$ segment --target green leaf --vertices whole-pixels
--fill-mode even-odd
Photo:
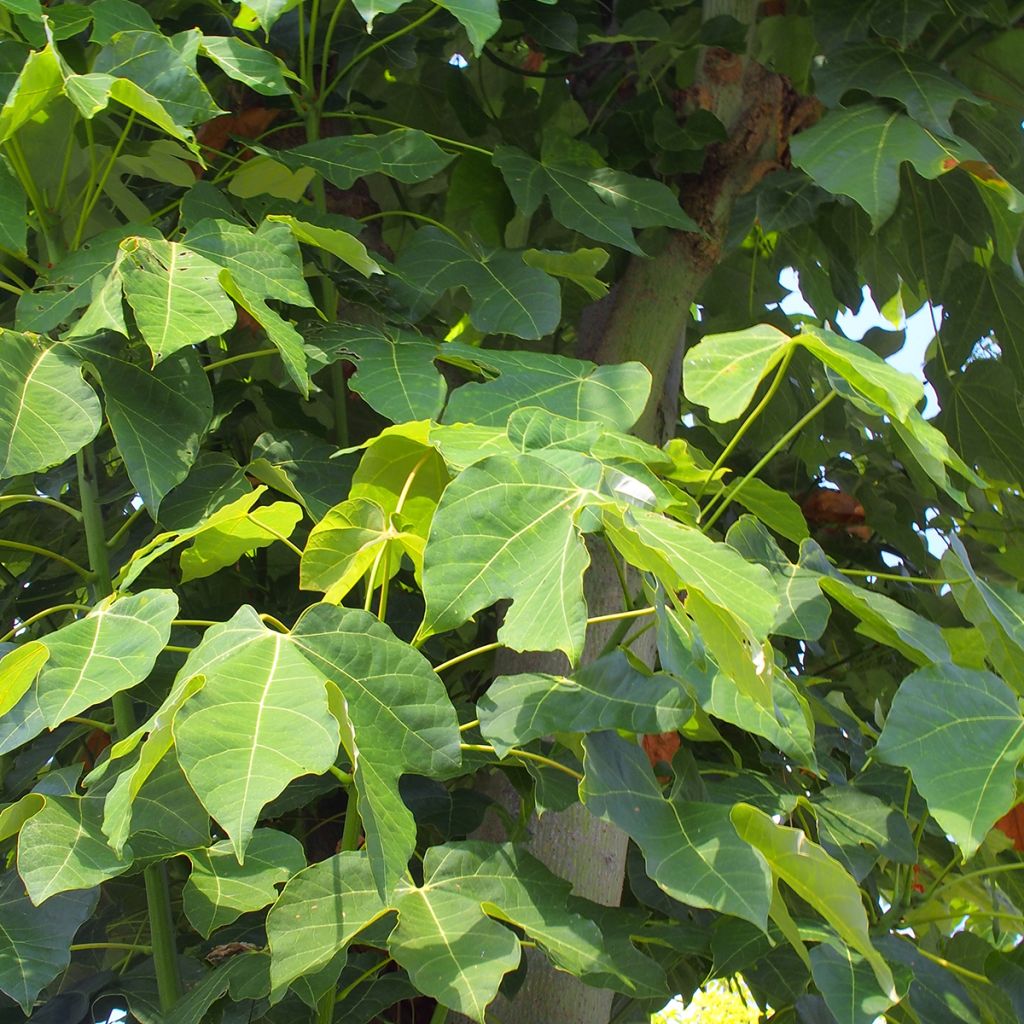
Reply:
[[[890,415],[900,420],[907,420],[923,397],[923,382],[910,374],[899,371],[873,352],[864,344],[850,341],[833,332],[806,323],[802,332],[795,340],[841,377],[863,396]]]
[[[583,248],[570,252],[563,252],[550,250],[528,249],[522,253],[523,261],[529,266],[534,267],[552,276],[563,278],[576,284],[593,300],[598,300],[608,293],[608,285],[596,276],[609,260],[609,254],[606,250],[598,248]]]
[[[203,850],[188,854],[193,868],[183,890],[183,911],[194,928],[205,937],[233,921],[243,913],[260,909],[278,900],[276,885],[287,882],[292,876],[307,867],[301,843],[290,835],[263,827],[254,832],[246,852],[245,865],[239,865],[229,841],[223,841]]]
[[[484,334],[505,333],[526,339],[538,339],[554,330],[560,320],[561,306],[560,289],[555,279],[525,263],[520,253],[500,249],[478,257],[456,239],[432,226],[416,231],[413,241],[403,248],[394,266],[398,279],[393,287],[396,295],[410,307],[412,319],[417,320],[427,313],[445,291],[464,287],[471,300],[470,318],[473,325]]]
[[[240,10],[234,21],[235,26],[250,30],[259,25],[264,31],[265,36],[269,37],[270,30],[283,14],[297,6],[300,0],[245,0],[240,6]]]
[[[89,8],[93,21],[92,42],[101,43],[108,43],[116,32],[128,30],[139,30],[158,31],[156,24],[143,7],[131,0],[94,0]]]
[[[41,641],[33,640],[16,647],[5,654],[0,661],[0,716],[5,714],[18,704],[24,695],[32,686],[49,657],[49,650]]]
[[[18,179],[11,170],[6,160],[0,160],[0,244],[16,253],[22,253],[26,251],[28,222],[27,215],[27,202],[25,193]]]
[[[414,986],[440,1003],[482,1024],[488,1004],[493,1000],[504,975],[518,966],[521,954],[519,942],[514,933],[482,912],[479,902],[463,895],[457,888],[434,884],[428,874],[422,887],[409,887],[396,901],[400,922],[389,938],[389,952],[407,970]],[[432,868],[437,847],[428,851]]]
[[[532,214],[546,195],[554,218],[564,226],[596,240],[616,245],[638,255],[643,253],[633,237],[633,228],[663,226],[685,231],[699,230],[696,224],[680,207],[678,200],[666,186],[654,180],[638,178],[606,167],[592,148],[582,143],[564,140],[546,149],[539,162],[516,147],[502,146],[495,151],[494,163],[501,171],[519,210],[525,215]]]
[[[900,190],[899,177],[902,164],[908,161],[923,178],[934,179],[956,167],[963,160],[983,160],[973,148],[962,142],[952,142],[939,138],[906,115],[869,103],[830,112],[817,124],[795,136],[792,143],[793,165],[803,170],[828,192],[852,197],[869,215],[876,231],[896,209]]]
[[[974,569],[967,552],[959,538],[952,535],[949,548],[943,557],[942,564],[947,577],[958,582],[952,584],[953,595],[965,618],[977,626],[984,641],[984,652],[1005,681],[1019,693],[1024,692],[1024,668],[1021,663],[1024,646],[1024,598],[1016,588],[982,579]]]
[[[180,349],[200,343],[229,329],[235,323],[236,315],[232,302],[224,293],[218,279],[218,266],[179,243],[151,240],[136,235],[121,242],[120,272],[125,298],[134,311],[138,327],[156,362]]]
[[[943,389],[941,400],[942,410],[935,423],[956,445],[959,451],[969,453],[973,462],[989,475],[1015,483],[1024,481],[1024,461],[1018,441],[1024,433],[1024,420],[1017,399],[1017,391],[1012,375],[1006,373],[1005,367],[993,360],[977,360],[968,364],[961,373],[954,375]]]
[[[61,463],[91,441],[99,429],[102,419],[99,401],[93,389],[83,380],[79,363],[70,347],[60,343],[44,345],[42,339],[5,330],[0,336],[4,351],[0,366],[0,479],[41,471]]]
[[[765,813],[747,804],[739,803],[732,809],[731,818],[741,838],[763,854],[771,866],[772,872],[828,921],[845,943],[862,956],[870,966],[882,991],[895,1002],[897,998],[891,970],[871,943],[868,932],[868,923],[859,888],[849,874],[817,844],[813,842],[799,829],[778,825]]]
[[[134,230],[122,227],[103,232],[82,243],[80,248],[60,261],[53,270],[39,278],[34,289],[18,298],[16,323],[21,330],[43,333],[51,332],[60,325],[70,323],[76,310],[88,305],[105,285],[120,258],[118,243]],[[138,233],[155,239],[160,239],[159,231],[138,228]]]
[[[525,454],[515,457],[493,456],[465,470],[446,490],[433,520],[424,557],[423,588],[426,608],[418,636],[421,640],[440,632],[457,628],[485,607],[505,597],[513,600],[498,634],[500,642],[515,650],[562,650],[574,663],[583,651],[587,612],[581,580],[590,560],[575,518],[598,484],[599,468],[595,463],[588,478],[576,480],[537,456]]]
[[[84,618],[60,628],[45,638],[49,658],[38,676],[35,687],[36,698],[46,724],[51,728],[115,694],[135,685],[147,677],[169,636],[171,621],[178,612],[178,600],[170,590],[149,590],[133,596],[102,601]]]
[[[454,772],[461,762],[456,714],[442,684],[423,655],[394,636],[388,627],[366,612],[318,603],[304,612],[291,633],[292,642],[318,670],[340,687],[354,732],[354,776],[373,875],[383,896],[391,892],[405,870],[415,845],[415,822],[398,793],[399,778],[405,773],[444,777]]]
[[[908,114],[924,128],[948,138],[955,138],[949,119],[956,104],[961,101],[979,105],[986,102],[935,64],[914,54],[877,44],[865,44],[844,48],[831,55],[821,70],[814,73],[818,97],[828,106],[835,107],[849,90],[867,91],[875,96],[896,99],[906,107]]]
[[[284,76],[295,77],[282,62],[271,53],[233,37],[203,35],[198,52],[214,61],[231,79],[241,82],[258,93],[269,96],[287,95],[290,91]]]
[[[886,596],[832,575],[822,575],[818,581],[821,589],[860,620],[859,632],[899,651],[913,663],[920,665],[950,661],[950,651],[939,626]]]
[[[764,565],[773,575],[780,598],[780,604],[770,633],[805,640],[816,640],[823,634],[829,619],[830,607],[820,588],[819,573],[805,566],[806,553],[818,547],[811,542],[801,548],[801,555],[798,564],[791,563],[763,524],[752,516],[743,515],[727,531],[726,541],[748,560]]]
[[[243,503],[238,502],[226,507],[209,519],[198,533],[192,546],[183,552],[181,558],[181,582],[206,577],[235,562],[245,554],[290,536],[303,515],[302,509],[292,502],[276,502],[270,505],[262,505],[233,517],[227,515],[228,509],[238,507]]]
[[[504,427],[512,413],[521,408],[540,409],[575,421],[600,423],[612,430],[626,432],[636,423],[645,408],[651,389],[651,374],[642,363],[634,362],[599,366],[587,361],[542,353],[472,348],[455,342],[440,346],[439,357],[458,365],[467,363],[485,373],[491,379],[464,384],[452,392],[444,415],[445,422]]]
[[[0,111],[0,142],[6,142],[23,126],[48,106],[63,90],[63,79],[60,57],[51,42],[44,49],[30,53],[22,66],[19,74]]]
[[[746,480],[742,489],[734,492],[733,500],[751,512],[768,527],[783,537],[798,544],[809,536],[807,523],[800,507],[788,494],[772,487],[757,477]]]
[[[302,504],[315,522],[319,521],[337,501],[339,497],[347,493],[352,480],[353,458],[335,458],[339,451],[334,445],[311,434],[296,430],[283,430],[264,433],[257,437],[252,450],[252,459],[245,471]]]
[[[497,32],[501,25],[501,19],[499,15],[497,0],[439,0],[439,5],[456,17],[466,30],[475,55],[479,55],[485,43]]]
[[[829,786],[812,799],[818,823],[819,840],[826,848],[830,846],[838,848],[841,854],[867,846],[890,859],[902,863],[916,863],[917,853],[906,817],[894,807],[875,796],[851,785]]]
[[[311,168],[340,189],[350,189],[359,178],[378,173],[386,175],[407,184],[423,181],[439,173],[455,157],[440,149],[433,139],[422,131],[402,128],[378,135],[351,135],[322,139],[282,152],[274,151],[273,156],[292,168]]]
[[[0,944],[0,989],[20,1004],[25,1014],[30,1014],[36,998],[41,990],[66,969],[70,961],[70,945],[80,927],[93,913],[98,899],[98,889],[58,894],[40,908],[32,904],[16,871],[11,870],[0,876],[0,931],[5,939]]]
[[[98,369],[102,382],[107,416],[130,479],[155,519],[164,496],[186,478],[197,456],[201,442],[212,421],[213,402],[209,384],[195,351],[187,349],[174,353],[151,370],[131,360],[130,355],[98,340],[92,343],[76,343],[76,349]]]
[[[580,791],[588,810],[625,830],[643,851],[648,875],[669,895],[689,905],[713,909],[742,918],[765,930],[771,895],[771,876],[764,858],[739,838],[729,818],[728,806],[664,799],[643,749],[611,732],[588,734],[584,739],[586,776]]]
[[[308,342],[326,354],[332,362],[343,356],[351,357],[358,367],[349,384],[373,409],[394,423],[439,418],[447,392],[446,383],[433,362],[439,355],[437,342],[414,333],[385,326],[377,327],[343,323],[334,323],[307,337]]]
[[[38,906],[57,894],[90,888],[127,871],[132,866],[133,854],[130,847],[124,847],[120,856],[109,847],[101,828],[102,806],[99,800],[72,796],[47,796],[43,807],[23,824],[18,840],[18,869],[30,899]]]
[[[204,220],[192,226],[185,237],[186,248],[228,271],[239,289],[262,299],[273,299],[298,306],[311,307],[313,303],[303,275],[301,257],[298,247],[287,225],[264,221],[254,233],[242,225],[223,220]]]
[[[730,545],[713,541],[697,529],[641,509],[632,509],[623,515],[605,513],[605,527],[611,540],[631,564],[656,574],[663,581],[679,589],[697,589],[710,602],[726,610],[749,629],[758,640],[767,636],[773,625],[779,604],[779,594],[770,573],[762,566],[747,561]]]
[[[382,268],[369,254],[364,244],[349,232],[316,224],[298,219],[291,215],[271,214],[266,221],[285,224],[299,242],[315,246],[328,252],[340,259],[365,277],[383,273]]]
[[[813,980],[839,1024],[871,1024],[896,1001],[896,993],[888,994],[880,988],[873,969],[865,960],[842,943],[825,941],[816,945],[810,952]]]
[[[186,530],[196,525],[224,505],[249,494],[252,488],[242,469],[229,454],[215,452],[205,452],[200,456],[183,482],[167,495],[160,507],[159,520],[162,526],[171,530]]]
[[[372,584],[376,587],[399,571],[403,553],[411,557],[418,576],[422,568],[423,539],[403,531],[387,517],[380,506],[366,498],[355,498],[343,502],[331,509],[310,533],[300,564],[300,588],[324,592],[327,603],[339,603],[358,581],[370,570],[374,570]]]
[[[138,30],[126,30],[117,33],[98,53],[93,63],[92,72],[127,79],[158,101],[177,125],[191,125],[204,122],[223,112],[213,100],[195,69],[195,57],[200,37],[198,30],[169,38],[158,32]]]
[[[763,324],[742,331],[704,336],[699,343],[688,350],[684,358],[683,387],[686,398],[691,402],[707,407],[711,420],[725,422],[738,418],[750,404],[760,383],[775,367],[796,342],[777,328]]]
[[[493,745],[499,758],[504,757],[508,749],[554,732],[589,732],[619,728],[636,733],[660,733],[680,728],[692,716],[693,707],[678,682],[662,674],[649,675],[636,669],[622,651],[616,651],[578,670],[572,678],[534,673],[497,677],[477,704],[481,731],[487,742]]]
[[[222,269],[218,277],[219,282],[228,296],[265,330],[269,341],[276,347],[287,372],[304,398],[308,397],[311,386],[307,369],[307,361],[301,336],[292,324],[284,319],[264,302],[258,293],[239,286],[228,270]]]
[[[322,774],[334,763],[339,743],[338,724],[328,710],[325,679],[299,652],[287,636],[264,629],[236,647],[223,647],[235,638],[238,624],[255,632],[255,613],[245,605],[230,621],[210,628],[188,664],[192,673],[206,675],[205,686],[186,700],[174,718],[173,733],[178,757],[187,779],[213,818],[225,829],[240,865],[262,808],[279,795],[290,781],[307,773]],[[203,657],[208,646],[212,655]]]
[[[904,679],[894,699],[873,755],[879,760],[909,768],[914,782],[941,827],[958,843],[965,857],[971,857],[997,819],[1014,805],[1016,764],[1024,753],[1024,723],[1013,692],[994,674],[948,664],[920,669]]]
[[[279,1000],[292,982],[325,966],[364,928],[385,913],[387,906],[380,898],[366,852],[342,852],[301,871],[291,878],[267,917],[266,928],[271,957],[272,1000]]]

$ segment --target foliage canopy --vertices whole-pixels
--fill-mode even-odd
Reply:
[[[514,1002],[528,946],[589,986],[614,991],[613,1020],[644,1021],[672,995],[739,972],[780,1023],[995,1022],[1023,1019],[1024,824],[1016,805],[1024,739],[1023,287],[1019,256],[1024,198],[1024,9],[1005,0],[748,0],[691,2],[260,0],[243,3],[0,0],[0,631],[0,843],[0,1020],[85,1021],[122,1005],[140,1022],[374,1021],[409,1003],[439,1022],[449,1009],[482,1023],[499,991]],[[526,848],[530,819],[580,804],[631,837],[622,907],[586,900]],[[932,391],[887,363],[919,310],[935,324],[924,370]],[[499,843],[475,835],[491,802],[474,782],[499,770],[518,794]],[[863,305],[867,288],[891,326],[850,340],[836,314]],[[616,569],[615,611],[595,615],[587,573],[595,560]],[[506,671],[506,652],[553,652],[550,670]],[[808,313],[784,313],[786,269],[796,270]]]

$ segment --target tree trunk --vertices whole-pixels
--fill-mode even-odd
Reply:
[[[579,355],[604,364],[640,360],[652,371],[652,395],[634,433],[657,444],[675,435],[678,418],[681,364],[691,308],[709,274],[722,257],[722,246],[734,199],[767,172],[779,166],[794,113],[784,80],[745,57],[713,48],[705,52],[690,106],[711,110],[726,127],[727,140],[708,150],[702,174],[682,182],[681,201],[704,233],[673,233],[660,253],[650,258],[633,258],[617,287],[591,318],[584,318]],[[627,838],[620,830],[595,818],[580,804],[562,813],[550,812],[530,823],[530,850],[557,874],[571,881],[577,894],[605,904],[618,904],[623,884]],[[568,974],[553,970],[543,956],[529,950],[527,979],[512,1001],[498,999],[494,1016],[504,1024],[608,1024],[613,993],[587,987]],[[606,551],[594,545],[585,590],[592,615],[621,609],[621,586]],[[562,655],[507,655],[498,660],[497,673],[566,670]],[[709,0],[716,14],[726,13],[751,23],[754,0]],[[519,798],[499,773],[484,786],[515,813]],[[609,629],[591,630],[583,661],[596,657],[609,636]],[[634,651],[653,666],[655,653],[653,636],[645,636]],[[493,841],[504,838],[502,827],[492,818],[478,834]]]

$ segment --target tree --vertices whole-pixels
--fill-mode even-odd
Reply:
[[[3,1],[0,217],[0,558],[4,577],[0,717],[7,871],[0,878],[0,1019],[89,1021],[120,1005],[140,1022],[445,1020],[448,1014],[509,1022],[642,1021],[674,994],[740,972],[777,1022],[1020,1020],[1024,900],[1017,776],[1024,750],[1021,453],[1024,10],[1003,0],[791,0],[649,3],[266,0],[231,4]],[[925,409],[923,383],[886,363],[921,310],[936,329],[923,367],[939,413]],[[836,320],[868,291],[891,325],[851,341]],[[785,271],[796,271],[809,314],[784,313]]]

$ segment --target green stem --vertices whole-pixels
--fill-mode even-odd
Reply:
[[[361,818],[358,808],[358,800],[354,786],[349,786],[348,791],[348,797],[342,835],[339,845],[339,852],[352,851],[357,850],[361,829]]]
[[[107,541],[107,547],[110,552],[116,550],[120,542],[136,520],[141,516],[145,508],[143,504],[138,508],[133,510],[127,517],[124,522]]]
[[[164,865],[160,862],[144,868],[144,878],[159,999],[162,1011],[167,1014],[179,1000],[182,992],[175,945],[169,886]],[[91,567],[95,576],[97,596],[108,596],[113,590],[108,551],[104,530],[101,500],[98,488],[95,452],[91,443],[76,455],[80,499],[82,506],[82,517]],[[134,731],[136,723],[132,698],[127,691],[113,695],[112,702],[116,735],[123,739]]]
[[[80,244],[89,219],[104,190],[117,159],[127,140],[128,135],[136,117],[136,113],[133,109],[129,114],[105,167],[94,187],[92,193],[83,205],[71,246],[73,250],[77,250]]]
[[[466,651],[434,667],[434,671],[439,674],[449,668],[453,667],[458,664],[482,654],[498,649],[503,646],[500,642],[494,642]]]
[[[702,527],[706,533],[720,517],[736,496],[751,479],[755,477],[766,464],[794,438],[798,435],[803,428],[837,397],[838,392],[830,391],[788,430],[776,442],[744,477],[726,491],[722,492],[724,496],[720,504],[712,516]],[[714,499],[704,511],[704,515],[714,503]]]
[[[914,947],[918,953],[942,967],[967,979],[989,985],[994,983],[986,976],[970,970],[930,952],[921,945]]]
[[[318,100],[321,109],[327,98],[350,71],[376,51],[416,29],[442,10],[441,6],[433,5],[427,13],[388,35],[381,38],[354,56],[335,76],[325,90],[323,90]]]
[[[330,55],[330,49],[337,23],[347,3],[347,0],[339,0],[327,24],[321,54],[321,64],[319,85],[318,102],[322,102],[320,98],[326,95],[328,70]]]
[[[279,541],[283,543],[293,551],[297,556],[301,558],[303,553],[301,549],[291,541],[288,537],[261,521],[253,517],[250,513],[246,513],[246,518],[255,525],[266,532]],[[286,627],[283,631],[287,632]]]
[[[72,944],[70,947],[70,952],[75,952],[95,950],[124,950],[134,952],[141,954],[148,954],[152,952],[151,946],[131,943],[109,942],[91,942],[87,943]]]
[[[795,346],[791,346],[786,352],[770,386],[761,400],[745,420],[715,462],[706,479],[695,496],[695,500],[700,500],[709,484],[713,481],[716,473],[725,463],[742,439],[774,397],[782,383],[795,352]]]
[[[514,757],[524,760],[530,760],[569,775],[579,781],[583,780],[583,775],[570,768],[542,755],[516,748],[510,748],[504,757]],[[459,745],[462,750],[498,754],[493,746],[482,744],[463,744]],[[500,756],[499,761],[505,759]]]
[[[70,559],[49,549],[27,543],[0,539],[0,547],[12,549],[45,557],[64,565],[79,575],[87,582],[93,582],[94,574],[84,567]]]
[[[109,734],[113,732],[115,727],[110,723],[106,723],[99,720],[80,716],[73,716],[67,720],[78,724],[85,725]]]
[[[91,606],[79,603],[64,603],[43,610],[22,621],[0,638],[0,643],[7,642],[16,635],[42,619],[51,615],[64,611],[83,611],[87,612],[91,610]]]
[[[914,584],[941,586],[959,584],[969,582],[969,578],[947,579],[936,579],[927,577],[909,576],[870,570],[845,569],[840,567],[837,571],[844,575],[861,578],[869,578]]]
[[[315,1013],[317,1024],[330,1024],[333,1020],[337,991],[335,986],[331,986],[320,998],[317,1004]]]
[[[354,112],[326,112],[321,115],[321,120],[338,119],[348,119],[364,121],[368,123],[378,124],[394,128],[407,129],[412,127],[401,122],[372,115]],[[493,159],[494,154],[493,150],[425,131],[421,129],[416,129],[437,143],[462,149],[488,157]]]
[[[168,1014],[180,999],[182,991],[175,945],[170,893],[165,864],[161,862],[147,866],[144,871],[144,876],[154,961],[160,1005],[164,1015]]]
[[[446,1024],[447,1018],[448,1020],[449,1009],[440,1003],[437,1003],[430,1019],[430,1024]]]
[[[43,496],[27,494],[5,494],[0,496],[0,505],[11,503],[33,502],[43,504],[63,511],[77,522],[81,522],[81,513],[70,506],[58,500]]]
[[[249,359],[254,359],[277,354],[279,349],[273,348],[264,349],[238,354],[206,364],[203,368],[206,374],[226,366]]]
[[[331,765],[328,770],[343,786],[349,786],[353,783],[353,778],[351,774],[344,771],[335,765]]]
[[[459,731],[462,732],[470,730],[480,725],[479,719],[473,719],[473,720],[463,723],[459,727]]]
[[[50,263],[56,263],[59,257],[59,250],[50,232],[46,208],[41,196],[36,187],[34,178],[16,136],[5,142],[5,148],[13,170],[35,210],[40,233],[43,237]]]
[[[928,895],[929,899],[956,887],[962,883],[971,879],[981,877],[987,877],[994,874],[1015,870],[1024,869],[1024,861],[1010,864],[1001,864],[965,873],[955,878],[938,888],[933,889]]]
[[[385,210],[359,218],[359,222],[363,224],[379,219],[396,216],[414,219],[428,224],[446,233],[463,246],[462,238],[453,229],[436,219],[424,214],[408,210]]]

